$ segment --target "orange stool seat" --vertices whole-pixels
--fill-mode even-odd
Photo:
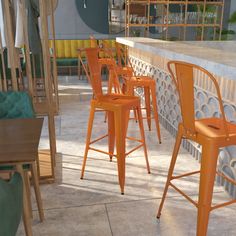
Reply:
[[[195,127],[197,132],[207,137],[216,139],[216,141],[225,141],[225,137],[224,122],[222,119],[218,118],[204,118],[206,119],[196,120],[195,123]],[[236,133],[236,125],[231,123],[227,123],[227,126],[229,134],[229,138],[228,142]]]

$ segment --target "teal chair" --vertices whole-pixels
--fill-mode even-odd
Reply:
[[[31,99],[27,92],[20,91],[9,91],[7,92],[0,92],[0,119],[4,119],[35,118],[35,115]],[[25,173],[24,177],[27,187],[26,185],[28,196],[28,204],[31,210],[30,191],[30,189],[28,171],[31,171],[32,175],[30,175],[34,178],[32,178],[34,186],[37,203],[39,212],[40,220],[42,221],[44,220],[44,216],[42,204],[41,196],[40,192],[38,188],[38,184],[36,184],[36,180],[38,183],[38,179],[35,179],[37,175],[35,167],[34,170],[30,164],[24,164],[23,167]],[[0,171],[5,172],[10,172],[15,171],[15,166],[11,165],[0,165]]]
[[[27,92],[9,91],[7,92],[0,92],[0,119],[7,119],[26,118],[33,118],[36,116],[35,115],[32,104],[31,99]]]
[[[15,236],[22,216],[23,204],[23,187],[22,178],[20,174],[15,172],[13,176],[8,183],[0,178],[0,236]]]

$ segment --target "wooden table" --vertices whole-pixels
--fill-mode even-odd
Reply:
[[[38,154],[38,148],[41,132],[43,122],[43,118],[34,118],[30,119],[14,119],[0,120],[0,164],[6,163],[18,163],[36,161]]]
[[[32,118],[30,119],[14,119],[0,120],[0,165],[12,165],[16,166],[17,171],[22,175],[24,190],[23,191],[23,215],[24,223],[27,235],[32,235],[31,220],[31,216],[30,207],[31,209],[30,200],[28,199],[27,186],[25,176],[23,170],[22,164],[30,164],[32,168],[32,178],[34,178],[35,186],[35,191],[38,191],[41,200],[39,189],[37,170],[36,166],[36,162],[38,158],[38,148],[41,132],[43,122],[43,118]],[[42,221],[44,217],[43,214],[39,215]]]

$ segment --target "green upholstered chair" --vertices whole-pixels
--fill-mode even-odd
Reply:
[[[0,178],[0,236],[15,236],[21,219],[23,206],[23,185],[21,175],[18,173],[14,173],[13,177],[11,178],[9,182],[5,181]]]

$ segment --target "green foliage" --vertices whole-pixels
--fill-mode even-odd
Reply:
[[[178,37],[171,37],[167,40],[172,41],[179,41]]]
[[[235,33],[236,35],[235,31],[226,29],[222,29],[221,34],[221,40],[233,40],[234,38]],[[218,28],[216,31],[216,32],[218,36],[220,31]]]
[[[205,12],[216,12],[216,6],[210,5],[206,5],[205,8]],[[193,7],[192,7],[195,12],[199,12],[197,11],[202,12],[204,11],[204,7],[205,6],[201,5],[200,6],[196,4],[197,5],[193,5]]]
[[[233,12],[228,21],[230,23],[236,23],[236,11],[234,12]]]
[[[139,30],[132,30],[131,33],[132,31],[132,36],[135,37],[140,37],[141,33],[141,31]]]
[[[235,34],[235,31],[231,30],[223,29],[221,33],[222,35],[231,34]]]

